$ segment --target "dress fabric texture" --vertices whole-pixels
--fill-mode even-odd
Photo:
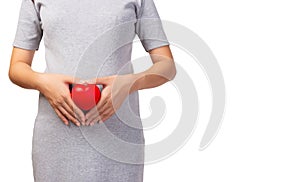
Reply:
[[[38,50],[42,39],[45,47],[45,54],[46,68],[44,72],[69,75],[83,79],[87,79],[112,75],[133,73],[131,58],[133,40],[138,37],[146,51],[169,44],[153,0],[91,0],[87,1],[75,0],[22,0],[17,28],[13,46],[28,50]],[[142,182],[144,166],[144,135],[139,110],[139,97],[137,91],[128,96],[116,113],[103,123],[99,123],[92,126],[77,126],[72,123],[67,127],[59,118],[43,94],[39,93],[38,110],[34,125],[32,143],[32,158],[33,174],[35,182]]]

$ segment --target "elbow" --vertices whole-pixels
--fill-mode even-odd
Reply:
[[[177,70],[175,64],[174,65],[174,74],[173,79],[174,79],[177,73]]]
[[[13,69],[13,68],[11,65],[8,72],[8,77],[11,82],[14,83],[15,83],[15,75]]]
[[[175,63],[173,61],[173,63],[170,70],[172,71],[170,71],[171,75],[170,73],[170,80],[169,78],[170,81],[174,79],[177,73],[177,71]]]
[[[8,73],[8,76],[10,81],[13,82],[13,74],[10,66]]]

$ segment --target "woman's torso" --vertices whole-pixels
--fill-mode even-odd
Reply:
[[[41,21],[41,26],[43,30],[43,37],[45,48],[46,69],[45,72],[50,73],[56,73],[70,75],[82,79],[88,79],[92,78],[118,74],[125,74],[133,72],[131,61],[132,42],[135,36],[135,25],[140,4],[135,0],[91,0],[87,1],[75,0],[35,0],[35,5]],[[139,111],[139,102],[138,93],[136,92],[129,95],[117,112],[118,116],[114,115],[111,119],[118,120],[122,122],[129,127],[142,129]],[[38,113],[36,119],[59,119],[44,96],[40,93]]]

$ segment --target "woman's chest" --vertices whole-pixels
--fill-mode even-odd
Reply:
[[[50,33],[61,32],[59,33],[78,32],[95,31],[99,32],[107,30],[125,23],[135,23],[137,19],[138,7],[139,5],[136,0],[36,0],[35,4],[37,4],[41,21],[41,26],[45,33]]]

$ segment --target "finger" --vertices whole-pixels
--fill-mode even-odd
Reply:
[[[97,105],[98,110],[99,114],[101,110],[103,113],[103,110],[106,106],[109,101],[109,99],[107,98],[103,98],[102,101],[101,99]]]
[[[111,81],[113,77],[113,74],[112,76],[100,77],[96,78],[95,81],[96,84],[108,85]]]
[[[110,109],[108,110],[101,115],[102,120],[106,120],[108,118],[113,114],[111,113],[114,113],[113,109]]]
[[[100,118],[102,118],[106,115],[108,114],[106,113],[112,112],[110,111],[114,109],[112,107],[109,100],[107,99],[105,100],[101,103],[99,104],[98,109],[96,114],[98,114],[96,115],[101,117],[98,119],[103,120]],[[93,116],[91,120],[94,119]]]
[[[100,114],[97,112],[93,114],[93,116],[92,114],[88,120],[87,118],[86,124],[89,125],[94,121],[95,121],[95,119],[100,117]]]
[[[98,116],[99,116],[98,110],[97,107],[95,107],[91,109],[86,115],[86,119],[85,124],[88,125],[89,125],[94,118]]]
[[[102,117],[101,122],[104,122],[112,116],[115,112],[112,110],[110,110],[110,111],[103,114]]]
[[[99,109],[100,116],[101,115],[102,115],[108,112],[114,112],[112,113],[116,112],[117,108],[118,107],[114,105],[112,100],[109,100],[103,107]]]
[[[99,111],[100,115],[101,115],[106,112],[110,110],[111,110],[112,105],[111,104],[109,101],[107,102],[99,108]]]
[[[93,117],[91,117],[87,123],[87,125],[92,125],[100,120],[100,116],[98,112],[95,116],[94,114]]]
[[[62,104],[62,106],[68,113],[71,117],[76,119],[76,115],[74,111],[75,110],[72,110],[70,106],[65,102]]]
[[[99,122],[100,118],[99,114],[97,117],[93,118],[89,125],[93,126],[94,124]]]
[[[78,126],[80,126],[80,123],[76,118],[69,114],[63,106],[58,106],[58,108],[61,112],[63,115],[64,115],[71,121]]]
[[[106,110],[107,109],[111,107],[112,100],[110,99],[112,99],[110,95],[105,97],[104,98],[104,99],[99,101],[98,109],[100,113],[100,114]]]
[[[86,117],[87,119],[86,120],[86,124],[89,125],[90,125],[91,122],[96,118],[100,116],[100,114],[98,110],[97,106],[93,108],[88,114],[90,114]]]
[[[86,119],[89,120],[90,118],[94,118],[92,116],[96,114],[99,115],[99,111],[102,106],[103,108],[104,103],[108,102],[106,101],[107,99],[103,97],[102,97],[96,106],[89,111],[86,115]]]
[[[64,124],[69,125],[69,123],[66,117],[56,108],[54,108],[54,110],[58,116],[64,123]]]
[[[63,78],[64,82],[69,83],[75,83],[79,81],[81,79],[78,78],[66,75],[63,75]]]
[[[70,121],[71,119],[73,123],[76,122],[76,123],[80,121],[78,120],[82,121],[81,120],[80,116],[76,113],[74,109],[69,106],[65,101],[62,105],[62,106],[66,111],[69,115],[68,118],[70,118]],[[82,123],[83,125],[83,122]]]
[[[102,97],[96,106],[87,113],[86,116],[87,125],[89,125],[92,120],[97,116],[102,113],[99,112],[99,111],[108,101],[109,97]]]
[[[68,112],[70,112],[74,113],[74,117],[79,118],[83,125],[84,123],[85,125],[85,116],[82,110],[78,108],[71,98],[69,97],[68,96],[65,100],[67,105],[68,105],[71,111],[68,110]]]

